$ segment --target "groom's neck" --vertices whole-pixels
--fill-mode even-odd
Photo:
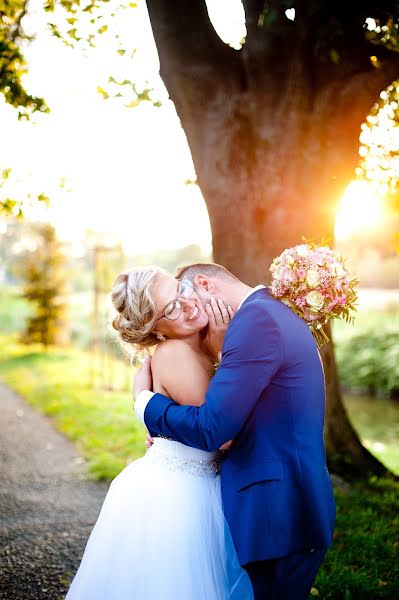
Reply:
[[[249,294],[252,289],[251,287],[241,282],[234,282],[226,287],[225,293],[223,294],[224,298],[223,299],[225,303],[231,306],[235,312],[247,294]]]

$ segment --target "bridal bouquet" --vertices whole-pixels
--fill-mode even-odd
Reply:
[[[355,290],[358,280],[352,279],[340,254],[323,245],[317,246],[312,243],[305,243],[285,250],[280,256],[274,259],[270,268],[272,275],[272,282],[270,288],[272,295],[290,307],[295,313],[306,321],[314,337],[319,348],[330,340],[322,328],[332,318],[342,318],[348,322],[353,322],[354,318],[350,313],[356,310],[357,294]]]

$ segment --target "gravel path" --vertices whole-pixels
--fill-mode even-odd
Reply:
[[[64,597],[70,580],[78,567],[85,544],[99,512],[108,487],[108,483],[88,481],[85,463],[70,443],[53,428],[49,420],[26,405],[20,397],[0,382],[0,600],[57,600]]]

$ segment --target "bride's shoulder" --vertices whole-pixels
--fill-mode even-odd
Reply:
[[[209,380],[209,377],[204,369],[195,352],[185,341],[172,339],[174,340],[164,340],[156,349],[153,356],[151,366],[154,381],[154,385],[158,386],[164,393],[172,398],[179,404],[186,404],[188,398],[190,404],[196,405],[202,403]],[[190,388],[194,385],[195,391]]]
[[[156,363],[154,364],[168,362],[171,360],[175,361],[180,358],[187,357],[196,355],[194,351],[185,341],[177,339],[167,339],[158,345],[154,353],[152,361]]]

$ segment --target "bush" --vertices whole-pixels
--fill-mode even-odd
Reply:
[[[399,329],[392,326],[382,327],[369,328],[363,332],[341,340],[337,345],[337,360],[342,383],[347,388],[363,393],[389,396],[393,398],[399,397]]]

